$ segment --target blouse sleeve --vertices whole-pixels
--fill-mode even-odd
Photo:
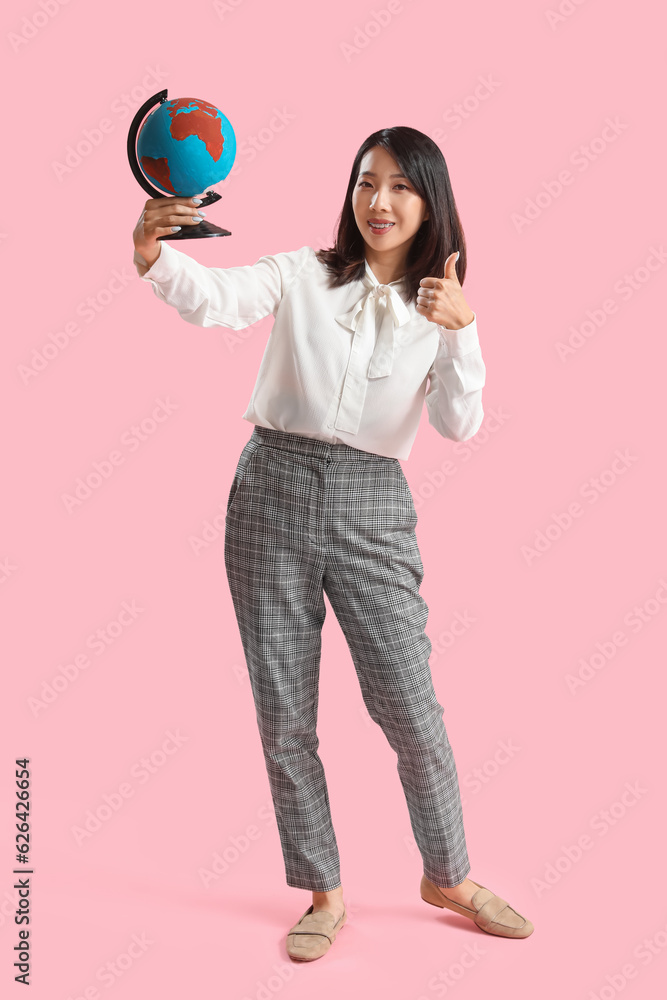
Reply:
[[[450,330],[439,325],[440,340],[437,354],[429,373],[429,387],[425,397],[429,422],[441,436],[457,441],[464,441],[472,437],[480,428],[484,415],[482,405],[482,389],[485,383],[486,372],[478,337],[475,314],[473,320],[466,326],[457,330]]]
[[[134,262],[141,280],[150,282],[157,297],[162,301],[175,308],[185,321],[201,327],[222,326],[237,330],[242,329],[276,312],[286,288],[297,275],[307,260],[310,248],[304,247],[295,251],[262,256],[255,264],[225,268],[206,266],[173,246],[167,241],[162,241],[160,253],[153,265],[141,275],[138,265],[146,263],[135,250]]]

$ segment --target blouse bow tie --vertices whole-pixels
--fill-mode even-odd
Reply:
[[[395,330],[410,320],[410,313],[398,291],[398,286],[403,282],[402,278],[388,284],[379,283],[366,260],[366,271],[364,282],[368,290],[352,309],[335,317],[337,321],[353,331],[363,354],[365,345],[375,342],[366,374],[368,378],[384,377],[392,373],[395,349]],[[379,328],[375,320],[379,315]]]

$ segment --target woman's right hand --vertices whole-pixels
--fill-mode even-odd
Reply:
[[[146,201],[141,215],[133,232],[134,248],[150,268],[159,256],[161,244],[157,238],[174,231],[172,227],[198,224],[206,213],[200,213],[193,197],[166,196],[158,198],[150,198]]]

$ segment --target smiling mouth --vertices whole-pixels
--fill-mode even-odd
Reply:
[[[390,228],[396,223],[377,223],[369,221],[368,224],[372,231],[385,231]]]

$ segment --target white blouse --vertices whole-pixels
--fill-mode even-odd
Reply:
[[[416,311],[415,302],[408,303],[403,278],[381,285],[366,260],[365,276],[340,287],[328,288],[328,273],[311,247],[264,256],[254,264],[224,268],[205,266],[164,240],[158,258],[147,271],[142,257],[135,251],[134,262],[141,279],[150,282],[157,297],[177,310],[184,320],[200,327],[223,326],[238,331],[273,313],[275,317],[247,409],[241,417],[254,424],[351,446],[385,456],[407,460],[415,438],[425,401],[429,422],[442,437],[464,442],[478,431],[483,420],[482,395],[486,372],[474,319],[457,331],[438,326]]]

